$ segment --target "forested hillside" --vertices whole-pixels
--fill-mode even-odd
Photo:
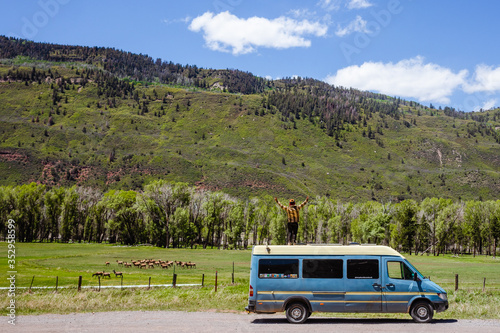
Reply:
[[[57,45],[0,37],[0,185],[16,185],[34,182],[52,187],[84,186],[102,190],[140,190],[155,180],[180,181],[204,190],[221,191],[242,199],[266,195],[306,197],[316,195],[352,202],[376,201],[384,203],[413,199],[420,201],[432,197],[460,200],[495,200],[500,192],[500,110],[463,113],[448,107],[437,110],[414,102],[372,93],[332,86],[321,81],[305,78],[288,78],[270,81],[239,70],[202,69],[192,65],[181,65],[109,48]]]

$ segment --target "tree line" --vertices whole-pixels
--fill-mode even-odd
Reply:
[[[90,187],[50,187],[34,183],[16,186],[0,186],[0,234],[5,239],[7,235],[7,221],[12,218],[16,224],[16,240],[22,242],[106,242],[130,245],[149,244],[160,247],[209,247],[242,249],[255,244],[285,244],[286,232],[286,215],[275,203],[271,195],[246,199],[234,198],[220,191],[207,191],[198,189],[187,184],[158,180],[147,185],[140,191],[110,190],[106,192]],[[383,203],[372,201],[356,203],[339,201],[331,198],[318,196],[310,201],[301,212],[298,236],[301,243],[334,243],[347,244],[351,242],[384,244],[405,252],[441,254],[450,252],[495,255],[500,233],[500,201],[457,201],[439,198],[427,198],[420,202],[413,200]]]
[[[26,56],[40,61],[78,63],[104,71],[120,78],[136,81],[157,82],[167,84],[174,84],[204,88],[210,88],[215,79],[221,79],[225,90],[232,93],[254,94],[264,92],[272,83],[268,80],[240,70],[217,70],[200,68],[195,65],[183,65],[176,63],[164,61],[159,58],[155,60],[147,55],[133,53],[106,47],[91,47],[53,44],[49,43],[39,43],[11,37],[0,36],[0,59],[10,59],[20,56]]]

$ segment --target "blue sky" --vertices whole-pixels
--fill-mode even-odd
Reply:
[[[19,0],[3,2],[0,34],[44,42],[77,45],[111,47],[178,63],[218,69],[234,68],[272,79],[296,76],[315,78],[336,85],[378,92],[436,106],[451,106],[464,111],[484,109],[500,106],[500,37],[498,23],[500,1],[432,0],[268,0],[150,1],[114,0],[105,1],[87,0]]]

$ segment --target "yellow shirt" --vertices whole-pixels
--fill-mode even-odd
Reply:
[[[296,205],[288,206],[288,207],[281,204],[279,201],[277,202],[280,207],[287,212],[288,222],[288,223],[299,222],[299,211],[307,202],[307,200],[297,206]]]

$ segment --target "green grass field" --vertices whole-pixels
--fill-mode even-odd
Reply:
[[[96,244],[17,243],[16,248],[16,298],[18,314],[64,313],[98,311],[142,310],[223,311],[243,311],[247,302],[248,280],[251,250],[183,249],[164,249],[146,246],[130,247]],[[456,258],[449,255],[437,257],[411,255],[406,258],[425,275],[446,289],[449,294],[450,310],[437,314],[435,318],[469,318],[500,319],[500,259],[467,256]],[[124,272],[123,286],[148,285],[150,276],[152,285],[171,284],[174,269],[144,269],[119,267],[115,260],[132,261],[146,258],[169,260],[191,261],[197,264],[197,269],[183,269],[176,266],[177,284],[200,284],[204,273],[204,286],[197,286],[173,288],[167,287],[111,289],[102,289],[97,293],[98,281],[91,273],[104,270],[110,272],[114,269]],[[0,268],[2,272],[10,271],[7,262],[7,243],[1,242],[0,246],[2,257]],[[120,286],[121,280],[113,275],[110,279],[101,279],[101,286]],[[8,303],[7,290],[0,290],[0,307],[5,308]],[[89,287],[78,293],[76,289],[80,274],[83,281],[82,286]],[[459,274],[459,290],[454,292],[455,274]],[[376,317],[404,318],[408,315],[391,315],[376,315]],[[8,280],[1,279],[0,287],[8,287]],[[217,271],[219,289],[215,292],[215,275]],[[33,290],[27,292],[34,275]],[[486,290],[482,291],[484,278],[486,278]],[[54,293],[57,276],[59,289]],[[232,283],[233,261],[235,284]],[[362,317],[373,317],[368,314],[358,314]],[[112,264],[108,267],[104,265],[106,261]]]
[[[201,284],[203,273],[205,277],[205,284],[214,285],[215,273],[218,272],[218,279],[220,283],[231,282],[234,261],[235,278],[248,279],[248,275],[250,263],[250,251],[225,251],[214,249],[165,249],[147,246],[136,246],[132,247],[92,244],[17,243],[16,250],[17,287],[29,287],[34,275],[33,287],[55,287],[57,277],[59,287],[77,287],[78,277],[82,275],[82,287],[98,286],[98,279],[92,276],[93,272],[102,271],[111,272],[111,278],[101,278],[101,286],[121,286],[120,278],[116,278],[113,273],[113,269],[123,272],[123,285],[147,285],[151,276],[151,285],[164,284],[171,284],[174,272],[177,276],[177,284]],[[190,269],[178,267],[165,269],[157,267],[153,269],[126,268],[117,264],[117,260],[124,261],[139,260],[143,259],[190,261],[196,263],[198,267]],[[0,270],[8,271],[6,254],[5,259],[0,264]],[[1,280],[0,287],[8,286],[8,280]],[[1,243],[3,252],[7,254],[6,243]],[[105,262],[110,262],[110,266],[106,266]]]

